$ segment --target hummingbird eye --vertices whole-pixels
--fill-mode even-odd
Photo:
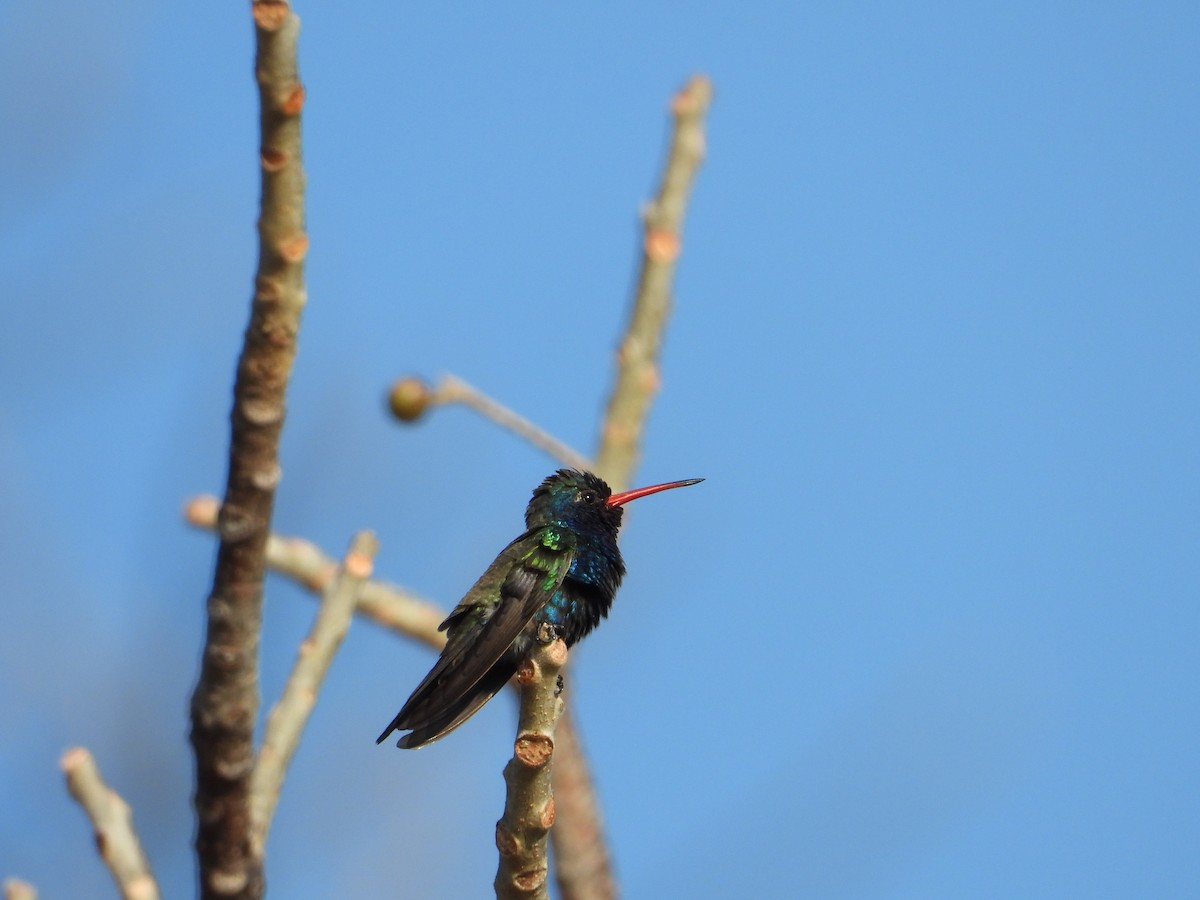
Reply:
[[[591,490],[583,490],[580,495],[580,499],[584,502],[590,504],[595,503],[597,499],[597,496],[595,492]]]

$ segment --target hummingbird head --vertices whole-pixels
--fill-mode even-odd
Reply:
[[[704,479],[692,479],[655,485],[615,494],[604,480],[593,474],[572,469],[561,469],[546,478],[534,492],[526,512],[526,525],[530,528],[548,524],[562,525],[582,534],[604,534],[615,535],[621,524],[624,503],[660,491],[696,484]]]
[[[620,526],[623,512],[619,506],[610,506],[606,504],[612,493],[610,487],[600,478],[592,473],[569,469],[560,469],[545,479],[534,492],[526,512],[526,525],[531,528],[543,525],[556,524],[578,532],[597,534],[615,534]]]

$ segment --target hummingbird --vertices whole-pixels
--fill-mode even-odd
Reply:
[[[509,681],[535,644],[548,633],[561,637],[569,647],[590,632],[607,615],[626,569],[616,542],[625,503],[650,494],[703,482],[700,478],[664,483],[614,494],[604,480],[589,472],[561,468],[536,487],[525,513],[526,531],[506,546],[438,628],[447,632],[447,641],[437,662],[377,740],[379,744],[396,730],[410,731],[398,740],[399,748],[416,749],[441,738],[468,720]]]

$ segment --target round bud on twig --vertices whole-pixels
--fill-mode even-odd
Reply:
[[[388,395],[388,403],[391,413],[398,419],[405,422],[415,421],[423,414],[433,399],[433,393],[429,385],[417,377],[410,376],[397,380],[392,386]]]

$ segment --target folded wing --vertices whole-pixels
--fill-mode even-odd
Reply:
[[[520,536],[498,556],[441,626],[450,635],[439,659],[376,742],[381,742],[396,730],[410,730],[414,733],[401,738],[398,747],[414,748],[440,738],[463,723],[504,686],[520,664],[520,654],[509,650],[531,620],[558,590],[574,558],[574,548],[562,546],[559,532],[546,533],[546,529],[537,529]]]

